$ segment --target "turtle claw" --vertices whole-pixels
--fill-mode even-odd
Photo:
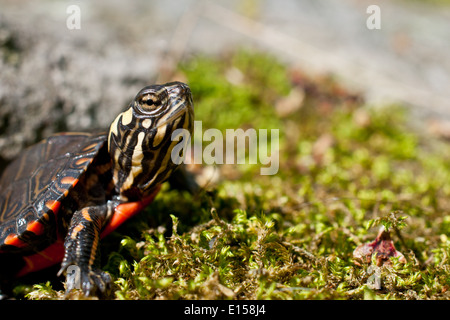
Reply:
[[[89,296],[96,293],[105,294],[109,290],[111,283],[111,278],[109,274],[98,269],[93,270],[89,268],[90,270],[81,273],[80,278],[81,284],[81,288],[85,296]]]
[[[58,273],[59,276],[62,272],[66,271],[66,281],[65,285],[66,287],[65,294],[66,298],[74,289],[81,289],[83,295],[87,297],[95,295],[103,295],[107,293],[111,287],[112,280],[109,274],[99,269],[93,269],[90,267],[85,267],[81,268],[75,265],[70,265],[70,266],[61,268],[61,269]]]

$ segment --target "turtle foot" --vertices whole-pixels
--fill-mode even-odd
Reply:
[[[65,269],[66,273],[66,298],[70,292],[75,289],[81,289],[82,293],[87,297],[96,295],[101,296],[107,295],[111,288],[112,281],[109,274],[99,269],[94,269],[90,267],[79,267],[75,265],[71,265],[66,268],[62,268],[59,273],[60,275]]]

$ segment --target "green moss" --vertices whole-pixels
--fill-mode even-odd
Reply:
[[[195,109],[198,116],[195,118],[203,121],[203,130],[210,128],[217,128],[221,130],[250,126],[256,128],[263,128],[268,129],[279,128],[281,124],[280,120],[276,117],[273,105],[278,96],[289,93],[289,84],[285,68],[274,59],[262,54],[252,54],[242,51],[232,56],[223,58],[223,64],[209,57],[203,57],[182,65],[181,70],[187,75],[195,100]]]
[[[449,299],[450,214],[450,146],[436,139],[432,141],[408,126],[406,111],[399,105],[373,109],[365,105],[361,97],[342,88],[333,78],[312,78],[296,70],[289,70],[272,57],[259,53],[241,51],[220,58],[198,57],[184,63],[180,68],[190,83],[196,106],[196,120],[203,120],[203,129],[249,128],[280,129],[280,170],[275,176],[259,175],[259,165],[216,166],[222,178],[197,195],[171,190],[166,186],[149,208],[103,241],[104,269],[110,272],[115,282],[112,298],[119,299],[443,299]],[[374,266],[354,264],[352,254],[357,245],[374,240],[380,225],[390,229],[397,249],[405,255],[407,263],[403,264],[393,257],[391,265],[380,267],[381,289],[371,288]],[[288,112],[280,113],[276,106],[293,91],[302,93],[305,97]],[[47,285],[34,287],[28,298],[57,297]]]

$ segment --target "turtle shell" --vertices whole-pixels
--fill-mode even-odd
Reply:
[[[80,176],[84,173],[105,143],[107,138],[105,134],[74,133],[64,133],[54,135],[27,149],[6,168],[0,180],[0,252],[19,252],[26,255],[26,252],[38,252],[56,241],[57,235],[56,217],[61,202],[76,184]]]

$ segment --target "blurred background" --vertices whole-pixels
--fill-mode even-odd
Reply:
[[[40,0],[0,0],[0,170],[24,148],[56,132],[105,130],[143,86],[175,80],[187,82],[193,91],[196,120],[202,121],[202,129],[279,129],[279,173],[263,177],[257,165],[199,166],[192,168],[210,190],[199,197],[164,189],[146,213],[138,216],[108,241],[102,243],[106,268],[122,286],[116,293],[118,298],[207,299],[225,298],[268,299],[339,298],[449,299],[450,213],[450,0],[339,0],[127,0]],[[367,272],[353,263],[354,248],[375,239],[379,224],[395,228],[396,248],[412,262],[405,267],[397,264],[382,281],[386,291],[366,291]],[[376,17],[367,9],[376,4],[380,10],[380,30],[366,27]],[[122,273],[121,269],[131,271],[135,261],[147,255],[149,250],[155,255],[133,272]],[[57,297],[45,285],[30,298]],[[167,238],[176,223],[184,242]],[[149,236],[142,246],[142,233]]]
[[[99,1],[16,1],[0,0],[0,153],[2,162],[10,160],[25,146],[33,143],[56,131],[106,128],[118,112],[125,107],[141,87],[156,82],[162,82],[176,79],[190,82],[177,68],[180,63],[199,56],[212,56],[219,59],[241,47],[272,54],[279,62],[313,76],[330,75],[340,83],[363,97],[368,105],[399,103],[408,106],[419,124],[431,123],[440,134],[449,135],[450,100],[448,94],[450,87],[450,9],[447,1],[377,1],[381,11],[381,29],[369,30],[365,24],[370,15],[366,10],[374,1],[354,0],[287,0],[279,1],[237,0],[209,1],[205,0]],[[79,7],[79,28],[71,29],[68,24],[75,22],[71,5]],[[239,70],[229,73],[230,82],[239,82]]]

